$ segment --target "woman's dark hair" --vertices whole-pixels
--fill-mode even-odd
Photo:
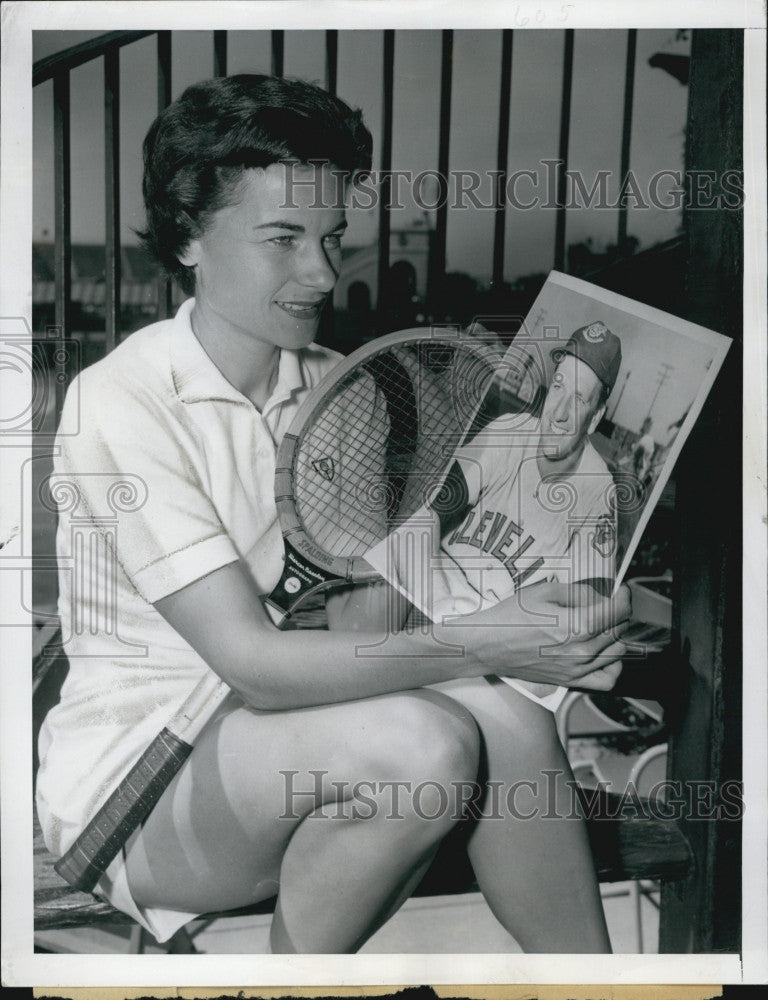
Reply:
[[[359,112],[322,89],[306,82],[259,75],[239,75],[200,82],[190,87],[155,119],[144,141],[144,169],[143,192],[147,218],[147,228],[139,234],[145,247],[188,295],[194,293],[194,272],[177,259],[192,239],[201,236],[212,213],[228,204],[236,185],[246,168],[263,168],[277,162],[326,162],[353,178],[370,171],[372,140]]]

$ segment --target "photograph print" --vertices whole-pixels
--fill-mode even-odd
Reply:
[[[220,26],[214,5],[193,5],[189,22],[170,31],[149,4],[143,30],[56,27],[35,3],[19,6],[32,58],[28,227],[16,247],[32,264],[24,294],[3,290],[3,349],[29,353],[34,399],[0,446],[20,463],[18,489],[3,490],[1,567],[25,579],[12,621],[32,630],[33,669],[21,661],[3,711],[33,702],[25,768],[4,760],[3,783],[18,782],[34,842],[4,893],[33,912],[34,952],[12,938],[15,977],[53,986],[78,954],[82,984],[138,982],[149,965],[170,983],[241,982],[343,982],[353,960],[371,982],[398,982],[399,963],[424,961],[420,981],[540,981],[547,955],[576,982],[591,980],[598,955],[608,975],[669,981],[671,954],[682,976],[714,982],[737,975],[746,927],[742,925],[741,515],[744,30],[703,27],[583,27],[564,4],[532,31],[499,17],[476,27],[350,25],[334,15],[310,29],[244,4],[242,26]]]

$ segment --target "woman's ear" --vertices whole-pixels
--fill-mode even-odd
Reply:
[[[196,239],[192,239],[187,245],[177,256],[180,263],[185,266],[189,267],[193,267],[199,262],[200,256],[200,241]]]

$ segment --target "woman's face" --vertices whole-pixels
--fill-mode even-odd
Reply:
[[[265,169],[248,169],[244,173],[233,203],[215,212],[202,237],[191,242],[180,260],[195,269],[196,310],[220,335],[248,336],[281,348],[298,349],[313,342],[322,308],[338,277],[341,260],[341,238],[346,225],[340,176],[327,167],[273,164]]]

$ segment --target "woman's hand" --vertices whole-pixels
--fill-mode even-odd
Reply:
[[[605,691],[613,687],[621,670],[621,660],[627,650],[620,637],[627,627],[631,609],[629,588],[622,585],[614,596],[601,597],[587,584],[542,583],[521,590],[513,596],[482,612],[453,621],[441,627],[441,637],[450,642],[460,641],[479,663],[479,673],[502,675],[528,681]]]
[[[240,563],[230,563],[156,603],[157,610],[215,671],[251,705],[262,710],[280,710],[347,701],[469,677],[493,674],[552,684],[610,689],[626,647],[618,638],[629,613],[629,594],[625,586],[614,599],[597,597],[588,585],[569,586],[542,584],[522,590],[515,596],[479,614],[456,619],[456,624],[434,626],[434,635],[386,629],[372,632],[278,632],[265,612],[248,571]],[[435,645],[435,638],[463,647],[463,655],[439,655],[447,650]],[[374,586],[366,598],[381,596]]]

